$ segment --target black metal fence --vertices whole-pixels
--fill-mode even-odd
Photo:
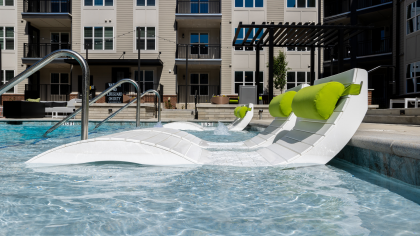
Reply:
[[[28,43],[24,43],[24,53],[23,57],[26,58],[40,58],[44,57],[54,51],[61,49],[71,49],[71,44],[67,43],[42,43],[38,44]]]
[[[220,0],[177,0],[176,11],[176,13],[193,14],[208,14],[221,13],[221,7]]]
[[[71,13],[71,0],[24,0],[23,3],[23,12],[44,13]]]
[[[359,0],[358,3],[358,9],[366,8],[369,7],[373,6],[378,5],[389,2],[392,2],[392,0]]]
[[[188,58],[191,59],[220,59],[221,57],[221,45],[199,44],[201,45],[177,45],[176,56],[180,59],[186,59],[187,51],[188,49]]]
[[[342,1],[333,1],[325,2],[324,7],[324,17],[327,17],[344,13],[350,11],[350,2],[349,0],[346,0]]]
[[[210,103],[211,98],[215,95],[220,94],[219,86],[217,85],[187,85],[189,86],[183,85],[179,85],[178,88],[178,97],[177,99],[178,103],[194,103],[195,101],[195,91],[197,90],[198,103]]]
[[[43,101],[69,101],[71,90],[71,85],[67,84],[38,84],[40,85],[34,84],[26,84],[24,93],[25,95],[25,100],[29,98],[34,99],[40,98],[42,102]]]
[[[364,41],[358,42],[358,56],[362,56],[380,54],[392,52],[392,44],[390,38],[383,38],[385,39]]]

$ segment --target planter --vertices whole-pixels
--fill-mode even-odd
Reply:
[[[212,97],[211,99],[211,103],[214,104],[228,104],[229,102],[229,98],[227,97]]]

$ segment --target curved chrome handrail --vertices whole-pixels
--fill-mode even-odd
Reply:
[[[57,50],[49,54],[15,77],[6,84],[0,87],[0,96],[7,91],[45,66],[50,63],[55,59],[59,57],[66,56],[70,57],[76,60],[80,65],[82,69],[82,76],[83,80],[82,87],[82,105],[81,109],[83,110],[82,115],[82,124],[81,139],[84,140],[88,138],[88,107],[89,99],[90,75],[90,71],[87,63],[81,55],[74,51],[65,49],[60,49],[62,50]]]
[[[93,104],[102,97],[113,90],[114,89],[124,83],[130,83],[134,85],[137,91],[139,91],[139,87],[137,83],[134,80],[130,79],[122,79],[117,82],[111,87],[110,87],[94,98],[90,101],[89,105]],[[56,124],[47,131],[43,134],[44,138],[45,136],[53,131],[76,115],[82,111],[82,108],[79,108],[71,114],[58,123]],[[140,103],[137,103],[136,112],[136,127],[140,126],[140,113],[139,115],[140,109]],[[137,99],[139,98],[140,94],[141,93],[137,92]],[[83,115],[84,110],[81,114]]]
[[[111,119],[115,116],[120,112],[126,108],[133,103],[137,101],[137,98],[135,98],[124,106],[112,114],[97,125],[96,126],[93,130],[98,128],[99,127],[104,123]],[[147,91],[143,93],[140,97],[141,98],[148,93],[150,93],[152,92],[156,94],[158,98],[158,122],[161,121],[161,108],[160,97],[159,93],[155,90],[147,90]]]

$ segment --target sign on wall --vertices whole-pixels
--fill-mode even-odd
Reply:
[[[122,103],[123,101],[123,90],[121,85],[117,87],[110,92],[106,94],[106,102],[109,103]],[[106,87],[107,90],[108,88],[113,86],[115,84],[113,83],[106,83],[105,87]]]

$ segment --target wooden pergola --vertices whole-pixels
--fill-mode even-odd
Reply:
[[[311,53],[310,58],[310,65],[311,85],[313,85],[315,77],[315,48],[333,47],[338,45],[338,71],[342,73],[343,67],[343,60],[344,42],[366,30],[375,28],[374,26],[344,25],[305,23],[287,23],[289,22],[275,24],[272,22],[269,24],[264,22],[257,26],[254,21],[252,24],[243,24],[239,22],[232,44],[235,47],[256,47],[256,71],[259,71],[260,47],[269,47],[269,102],[273,97],[273,67],[274,47],[303,47],[310,48]],[[236,43],[241,29],[245,29],[245,36],[241,43]],[[248,38],[255,28],[256,33],[253,38]],[[262,79],[257,72],[257,78],[258,84]]]

